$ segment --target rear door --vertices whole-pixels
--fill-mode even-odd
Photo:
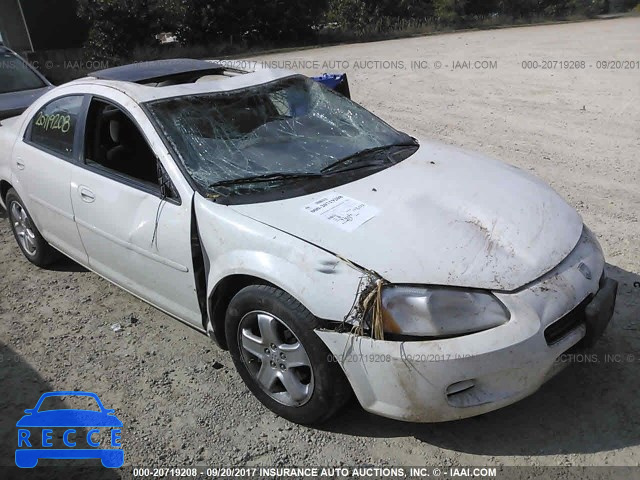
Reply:
[[[72,171],[77,168],[75,162],[79,147],[80,132],[79,121],[83,116],[85,96],[81,95],[67,95],[51,101],[36,111],[26,128],[23,137],[16,142],[11,160],[14,174],[18,180],[18,192],[27,207],[39,230],[47,241],[72,258],[86,265],[87,257],[74,221],[74,214],[70,194]]]
[[[89,257],[89,265],[96,271],[136,295],[152,303],[173,316],[201,328],[202,320],[196,289],[191,250],[191,194],[177,191],[161,161],[170,162],[166,150],[157,157],[150,143],[163,144],[139,107],[124,95],[118,104],[96,97],[91,99],[84,138],[82,166],[74,170],[72,178],[71,198],[80,235]],[[131,105],[131,110],[119,106],[126,103]],[[164,179],[162,189],[160,177]]]

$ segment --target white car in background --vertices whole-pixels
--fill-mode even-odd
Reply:
[[[175,60],[120,67],[99,72],[48,92],[19,117],[3,121],[0,127],[0,193],[21,251],[34,265],[47,265],[63,254],[227,347],[241,376],[258,399],[275,413],[298,423],[317,423],[335,414],[354,393],[365,410],[396,419],[430,422],[458,419],[488,412],[530,395],[565,364],[557,359],[569,350],[589,346],[600,336],[613,314],[617,283],[605,276],[602,248],[576,212],[543,182],[511,166],[399,132],[351,100],[300,74],[272,70],[244,73],[210,62]]]

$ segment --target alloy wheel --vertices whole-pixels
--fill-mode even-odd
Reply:
[[[248,313],[240,320],[238,328],[238,339],[243,361],[251,374],[265,393],[275,400],[282,404],[290,406],[300,406],[305,404],[313,395],[314,381],[313,372],[309,358],[302,344],[292,331],[278,318],[272,314],[261,311],[253,311]]]
[[[37,252],[36,238],[31,221],[26,211],[19,202],[13,201],[10,207],[10,214],[18,241],[26,253],[31,256],[35,256]]]

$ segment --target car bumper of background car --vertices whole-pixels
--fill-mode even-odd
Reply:
[[[387,341],[324,330],[316,331],[341,365],[360,403],[366,410],[383,416],[407,421],[432,422],[455,420],[485,413],[513,403],[531,394],[566,365],[562,355],[584,339],[591,343],[602,333],[613,314],[617,282],[603,277],[604,260],[597,242],[583,236],[576,248],[558,267],[538,281],[516,292],[495,294],[510,311],[511,319],[503,325],[478,333],[448,339],[417,341]]]

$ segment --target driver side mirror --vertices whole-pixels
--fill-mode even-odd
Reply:
[[[159,187],[160,187],[160,193],[163,200],[169,198],[173,199],[177,199],[178,197],[177,193],[170,178],[161,163],[158,157],[156,157]]]

